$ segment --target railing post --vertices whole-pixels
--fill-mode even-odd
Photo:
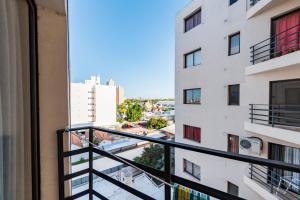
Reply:
[[[92,200],[93,198],[93,144],[92,146],[93,140],[93,129],[91,128],[89,128],[89,200]]]
[[[254,108],[253,104],[250,104],[251,109],[250,107],[251,111],[251,122],[252,124],[254,120],[253,119],[253,108]]]
[[[58,153],[58,172],[59,178],[58,176],[59,182],[58,186],[59,188],[59,200],[64,200],[65,196],[64,178],[64,160],[63,151],[64,153],[63,146],[63,137],[64,131],[59,130],[58,132],[57,130],[57,143]]]
[[[271,122],[273,128],[274,126],[274,114],[273,105],[270,105],[271,113]]]
[[[171,157],[170,146],[166,145],[164,145],[164,169],[165,181],[169,183],[171,182]],[[165,198],[163,199],[167,200],[171,200],[171,190],[170,186],[166,185],[165,186]]]
[[[251,162],[250,167],[250,178],[253,179],[253,164]]]
[[[250,48],[252,48],[252,63],[254,66],[255,62],[255,56],[254,58],[255,54],[254,49],[254,45]]]

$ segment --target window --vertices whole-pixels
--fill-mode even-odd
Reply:
[[[235,33],[237,34],[230,35],[229,38],[229,51],[228,49],[229,56],[232,55],[240,53],[240,33]]]
[[[189,174],[199,180],[200,180],[200,166],[197,165],[185,159],[183,159],[184,171],[185,172]]]
[[[200,104],[201,102],[201,89],[199,88],[197,89],[190,89],[184,90],[184,103],[187,104]]]
[[[239,103],[240,93],[239,95],[240,91],[240,85],[238,84],[234,85],[229,85],[228,88],[228,105],[239,105],[240,101]]]
[[[230,152],[235,153],[239,153],[239,136],[234,135],[230,134],[228,134],[228,146],[227,151]]]
[[[184,126],[184,138],[187,139],[195,141],[200,143],[201,141],[201,128],[185,125]]]
[[[238,196],[239,192],[239,187],[232,183],[228,181],[227,184],[227,193],[231,194],[235,196]]]
[[[229,0],[229,5],[231,5],[238,1],[239,0]]]
[[[196,66],[201,64],[202,62],[201,53],[201,49],[199,49],[197,50],[187,54],[185,54],[185,68],[188,68]]]
[[[185,19],[185,32],[186,32],[192,29],[201,23],[201,9],[200,9]]]

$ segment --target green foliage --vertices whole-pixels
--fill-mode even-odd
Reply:
[[[72,163],[72,165],[76,165],[81,164],[89,161],[87,160],[82,157],[81,156],[80,160],[77,161]]]
[[[131,122],[135,122],[140,120],[142,116],[143,111],[143,107],[138,103],[133,103],[129,104],[126,112],[127,120],[127,121]]]
[[[149,119],[147,123],[147,127],[150,129],[160,129],[166,127],[168,122],[167,121],[166,119],[162,118],[155,118],[153,117]]]
[[[164,148],[160,145],[156,144],[152,144],[148,147],[145,147],[143,152],[142,155],[134,158],[134,161],[141,164],[157,169],[162,170],[164,166]]]
[[[120,123],[123,123],[124,121],[124,119],[122,118],[117,118],[117,120],[116,121]]]

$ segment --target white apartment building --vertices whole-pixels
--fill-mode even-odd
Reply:
[[[193,145],[276,160],[300,165],[300,50],[300,0],[193,0],[176,15],[176,68],[175,72],[176,104],[176,141]],[[235,161],[176,149],[175,154],[175,174],[189,179],[247,199],[299,199],[300,185],[300,174],[276,169],[260,167]]]
[[[120,86],[115,86],[114,80],[109,80],[106,85],[101,84],[99,76],[92,76],[90,80],[87,80],[83,83],[71,83],[71,124],[82,124],[91,123],[97,125],[103,126],[112,125],[116,123],[116,106],[121,102],[123,98],[124,92],[120,94],[119,90]]]

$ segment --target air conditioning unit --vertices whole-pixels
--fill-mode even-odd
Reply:
[[[246,137],[248,138],[241,139],[240,144],[241,148],[244,149],[248,150],[252,153],[260,155],[262,151],[263,147],[263,143],[262,139],[255,137]]]

